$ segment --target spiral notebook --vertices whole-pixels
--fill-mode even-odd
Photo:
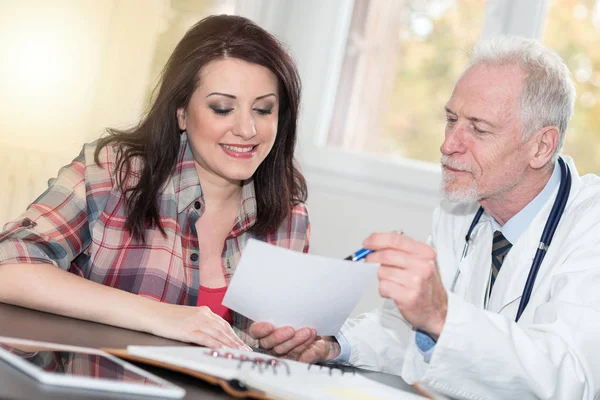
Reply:
[[[327,367],[313,365],[272,357],[268,355],[229,349],[213,349],[191,346],[169,346],[165,347],[145,346],[129,346],[126,350],[104,349],[116,356],[185,373],[220,386],[229,394],[235,397],[248,397],[257,399],[314,400],[353,400],[422,399],[423,397],[388,386],[369,379],[356,373]]]

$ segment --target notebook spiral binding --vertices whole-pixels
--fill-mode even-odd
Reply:
[[[291,375],[290,367],[285,361],[280,359],[255,356],[253,357],[242,355],[238,356],[230,352],[225,352],[214,349],[210,349],[206,354],[216,358],[222,358],[239,361],[237,368],[241,369],[243,365],[247,365],[250,364],[252,369],[256,368],[261,373],[270,370],[275,374],[281,371],[287,375]],[[317,363],[307,364],[307,369],[328,369],[329,375],[333,375],[334,371],[338,371],[342,374],[349,373],[356,374],[355,367],[354,367],[347,363],[333,362],[325,362],[321,363]],[[241,387],[237,390],[243,390]]]
[[[328,362],[320,362],[316,363],[308,364],[308,369],[319,367],[317,368],[322,369],[326,368],[329,369],[329,375],[333,375],[334,371],[339,371],[342,375],[347,373],[356,374],[356,367],[355,367],[348,363],[344,362],[326,361]]]
[[[235,354],[228,352],[221,352],[218,350],[213,349],[206,353],[214,358],[222,358],[234,360],[238,360],[239,362],[237,368],[241,369],[243,365],[248,364],[257,369],[261,373],[268,370],[272,370],[274,374],[277,374],[278,370],[281,370],[290,376],[290,369],[288,364],[282,360],[273,358],[251,357],[244,355],[235,356]]]

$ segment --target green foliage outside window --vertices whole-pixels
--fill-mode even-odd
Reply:
[[[376,152],[438,163],[440,156],[439,147],[443,141],[445,121],[444,106],[451,94],[455,82],[469,60],[469,51],[479,38],[483,23],[486,2],[479,0],[413,0],[406,3],[410,6],[407,22],[400,33],[399,65],[385,122],[385,130],[378,148],[371,149]],[[549,5],[543,41],[562,56],[573,73],[577,89],[577,98],[574,115],[569,126],[563,153],[573,157],[581,174],[592,172],[600,175],[600,77],[600,0],[552,0]]]
[[[590,173],[600,174],[600,30],[600,0],[555,0],[550,2],[543,38],[544,43],[556,50],[564,59],[571,71],[576,85],[577,95],[574,114],[571,120],[565,141],[563,153],[573,157],[579,170],[580,174]]]
[[[439,163],[440,155],[439,147],[443,141],[445,124],[445,114],[444,107],[450,96],[456,80],[469,60],[469,51],[479,38],[483,23],[485,2],[481,0],[436,1],[415,0],[408,2],[410,8],[408,22],[400,31],[399,66],[395,81],[382,142],[381,151],[409,158]]]

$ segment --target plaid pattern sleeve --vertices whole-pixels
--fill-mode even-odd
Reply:
[[[65,270],[69,270],[70,262],[86,249],[90,243],[90,236],[88,226],[88,212],[86,200],[84,150],[80,155],[68,165],[60,170],[57,178],[50,180],[48,189],[29,206],[26,212],[14,221],[5,225],[4,232],[0,233],[0,264],[15,263],[42,263],[53,264]]]

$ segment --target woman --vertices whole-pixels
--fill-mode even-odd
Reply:
[[[249,237],[300,251],[308,252],[309,224],[305,205],[306,185],[293,160],[301,83],[294,63],[275,38],[248,20],[237,16],[211,16],[199,22],[187,32],[168,61],[152,107],[139,124],[128,132],[109,128],[109,135],[94,143],[85,145],[78,158],[61,170],[58,177],[18,220],[8,224],[0,235],[0,301],[77,318],[99,322],[208,346],[243,348],[255,343],[247,333],[251,321],[221,306],[222,297]]]

